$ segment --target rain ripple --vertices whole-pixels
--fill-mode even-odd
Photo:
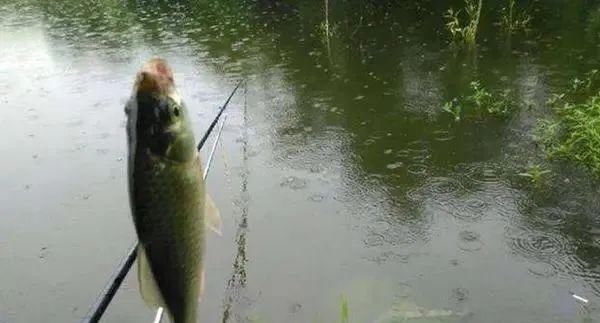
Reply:
[[[485,186],[486,191],[490,191],[492,192],[505,189],[508,183],[503,177],[504,173],[502,168],[500,165],[493,163],[476,163],[472,164],[458,164],[455,171],[464,178],[468,182]]]
[[[559,227],[563,225],[566,221],[568,217],[575,214],[557,207],[543,207],[534,209],[532,215],[535,221],[541,224],[553,227]]]
[[[465,191],[464,187],[456,179],[445,177],[431,177],[421,186],[407,192],[408,199],[415,202],[423,201],[427,199],[431,199],[442,202],[446,202],[449,198],[449,196],[456,195],[456,193],[460,193]]]
[[[552,232],[546,232],[536,231],[529,229],[522,229],[514,228],[508,235],[509,245],[515,252],[529,259],[544,261],[560,262],[564,260],[564,255],[568,250],[568,241],[559,234]]]
[[[452,140],[456,137],[452,135],[451,135],[449,131],[445,130],[437,130],[435,131],[434,132],[434,139],[435,141],[444,142]]]
[[[459,241],[458,246],[461,250],[470,252],[477,251],[481,249],[483,245],[480,234],[472,231],[461,231],[459,234]]]
[[[293,190],[299,190],[304,188],[308,185],[307,184],[306,180],[294,176],[290,176],[286,178],[280,183],[281,188],[282,187],[287,187]]]
[[[484,200],[475,197],[471,197],[464,200],[460,200],[452,201],[452,207],[450,211],[451,215],[455,218],[467,222],[476,222],[482,219],[485,214],[485,211],[489,208],[490,204]]]

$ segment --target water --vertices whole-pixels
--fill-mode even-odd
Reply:
[[[289,5],[275,2],[211,1],[105,3],[0,1],[0,126],[2,130],[0,246],[0,322],[74,322],[82,318],[135,238],[129,212],[126,184],[126,155],[123,105],[129,94],[136,70],[151,56],[163,56],[174,66],[176,82],[194,115],[194,126],[199,137],[237,80],[245,76],[248,87],[232,100],[222,142],[207,183],[224,219],[223,237],[209,237],[206,289],[200,312],[203,322],[335,322],[338,318],[341,295],[347,298],[351,322],[373,322],[399,303],[469,313],[470,322],[595,322],[600,314],[600,237],[596,180],[569,165],[553,163],[547,186],[535,189],[515,175],[543,157],[530,135],[537,119],[550,112],[544,103],[551,93],[567,87],[570,79],[598,65],[598,4],[580,1],[530,2],[531,32],[506,39],[496,25],[500,1],[486,1],[476,52],[455,52],[449,48],[442,16],[450,4],[423,1],[403,6],[354,1],[330,3],[334,33],[328,41],[317,28],[324,18],[320,4],[307,1]],[[441,108],[445,101],[465,95],[473,79],[493,90],[511,90],[520,107],[508,121],[465,120],[456,124]],[[138,297],[136,277],[130,273],[102,322],[149,322],[154,315]],[[591,302],[583,308],[569,293],[586,297]]]

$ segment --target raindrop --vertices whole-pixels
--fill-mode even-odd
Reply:
[[[39,258],[42,259],[46,259],[47,255],[48,257],[49,251],[47,247],[42,247],[41,249],[40,247],[40,251]]]
[[[417,175],[426,175],[428,170],[428,166],[424,164],[412,164],[407,166],[407,170],[410,174]]]
[[[528,271],[533,275],[539,277],[550,277],[555,276],[557,272],[555,268],[552,266],[546,263],[540,262],[536,263],[533,263],[528,266]]]
[[[291,177],[288,177],[282,182],[280,184],[281,187],[288,187],[294,190],[297,190],[305,188],[307,184],[308,183],[304,180],[294,176],[289,176]]]
[[[319,194],[314,194],[310,196],[309,199],[314,202],[320,202],[324,200],[326,198],[323,195]]]
[[[480,240],[480,234],[472,231],[461,231],[459,234],[459,249],[466,251],[476,251],[482,249],[482,243]]]
[[[452,290],[452,294],[451,298],[456,301],[458,302],[462,302],[468,300],[469,293],[467,289],[463,288],[455,288]]]
[[[386,168],[392,170],[399,168],[401,168],[404,164],[401,162],[395,162],[397,163],[393,163],[386,165]]]
[[[298,312],[299,312],[302,307],[302,305],[298,303],[294,303],[290,305],[289,310],[290,313],[294,314]]]

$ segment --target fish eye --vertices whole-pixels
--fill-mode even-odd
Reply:
[[[173,112],[176,117],[178,117],[180,115],[180,111],[178,107],[174,107]]]

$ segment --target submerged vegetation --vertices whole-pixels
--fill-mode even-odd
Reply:
[[[466,118],[483,119],[493,118],[500,119],[506,119],[511,115],[514,105],[509,96],[510,92],[493,93],[483,87],[479,81],[474,81],[470,83],[470,94],[462,98],[455,98],[447,103],[441,108],[446,112],[452,115],[456,122]]]
[[[598,70],[592,70],[582,79],[574,78],[568,90],[559,94],[554,94],[548,102],[553,108],[554,118],[540,121],[536,130],[535,138],[543,147],[548,157],[568,160],[588,168],[600,177],[600,87]]]

